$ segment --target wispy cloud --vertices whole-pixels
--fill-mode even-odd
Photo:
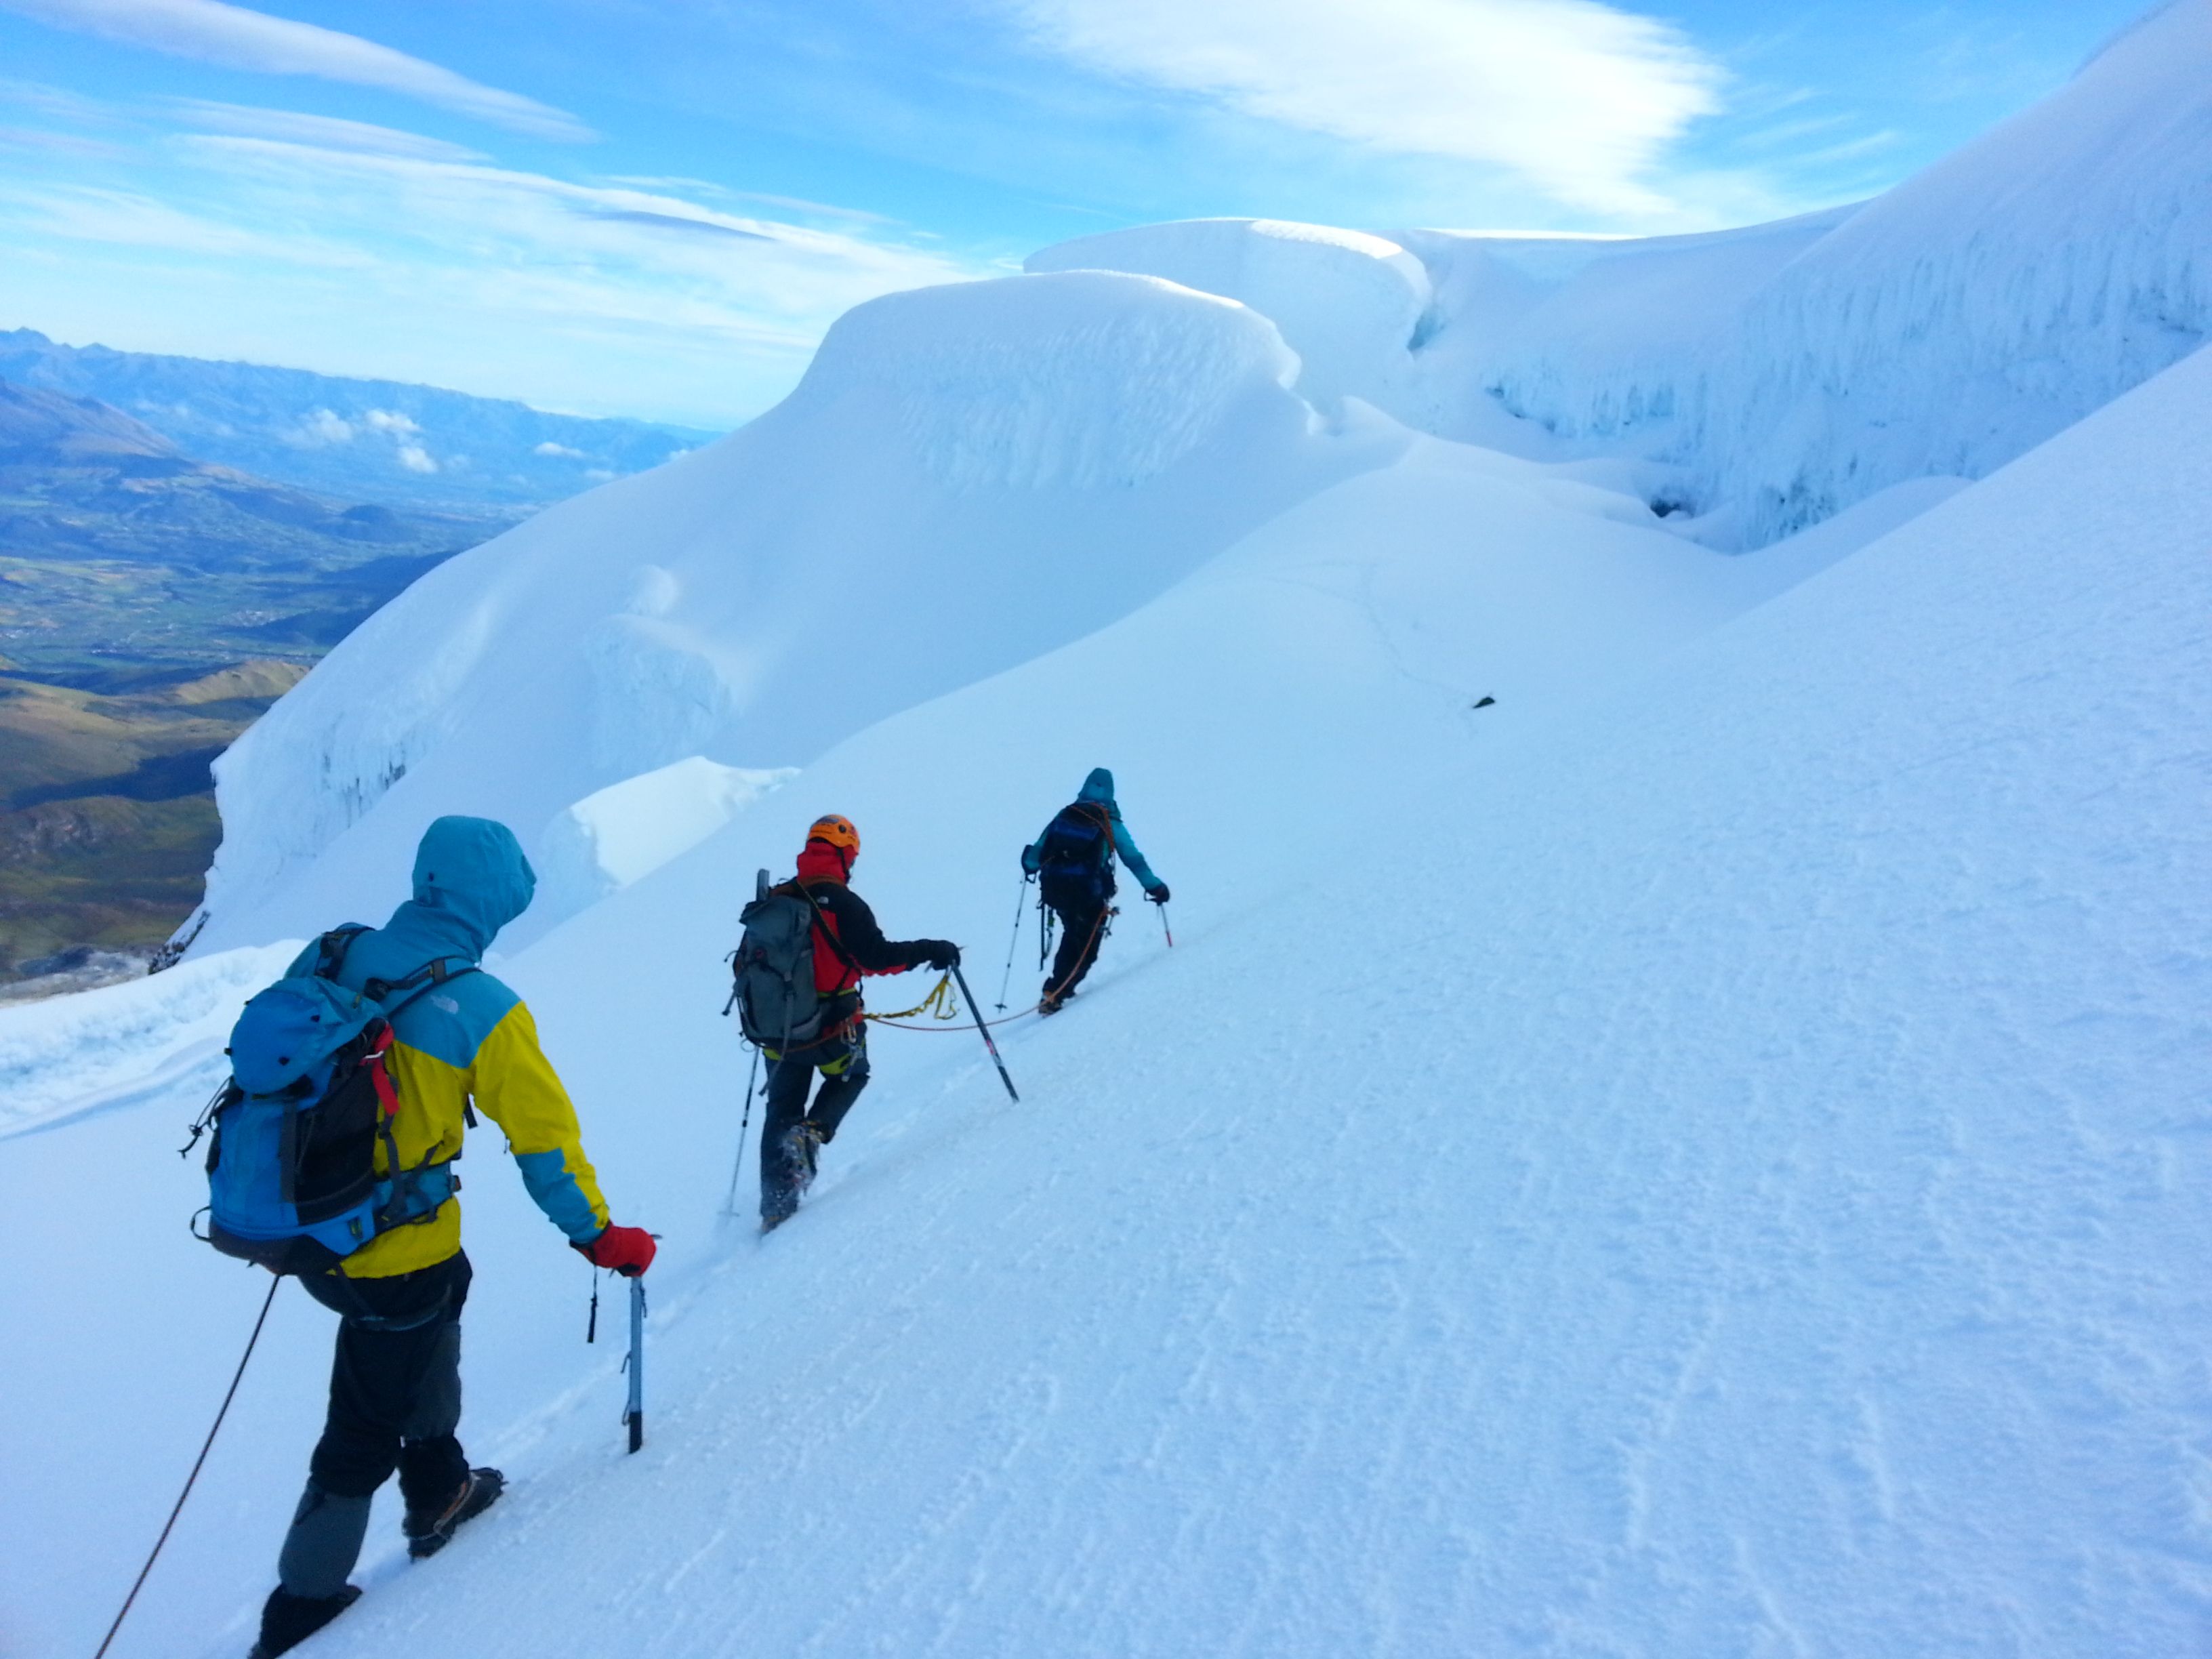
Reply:
[[[1043,48],[1100,72],[1212,100],[1240,112],[1385,151],[1490,163],[1513,170],[1565,204],[1609,213],[1663,212],[1670,204],[1650,179],[1669,145],[1694,118],[1717,110],[1723,71],[1669,25],[1587,0],[1003,0]]]
[[[455,143],[383,125],[291,111],[187,99],[166,100],[165,108],[179,120],[204,130],[236,136],[267,138],[335,149],[456,162],[478,162],[489,159],[480,153]]]
[[[76,159],[109,161],[125,160],[130,152],[124,147],[97,139],[46,130],[0,125],[0,147]]]
[[[634,208],[603,206],[588,206],[577,210],[601,221],[640,225],[653,228],[753,240],[772,240],[764,234],[705,217]]]
[[[409,135],[347,123],[325,144],[228,132],[175,132],[150,144],[128,188],[98,179],[12,179],[0,168],[0,241],[25,255],[0,283],[0,301],[53,329],[83,313],[76,295],[103,289],[107,305],[155,285],[209,316],[249,313],[234,328],[251,337],[217,352],[451,384],[562,408],[617,410],[717,424],[756,414],[793,384],[819,336],[844,309],[889,291],[987,275],[978,264],[881,233],[735,213],[672,191],[576,181],[407,149]],[[301,441],[337,441],[334,431],[302,429]],[[68,276],[37,263],[51,252]],[[331,338],[332,317],[343,315],[343,339]]]
[[[482,84],[449,70],[361,37],[213,0],[0,0],[0,6],[55,27],[101,36],[170,54],[263,73],[307,76],[395,92],[517,131],[547,138],[577,141],[597,136],[574,115],[520,94]]]

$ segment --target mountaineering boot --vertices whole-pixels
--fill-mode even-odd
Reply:
[[[787,1146],[795,1176],[793,1186],[793,1202],[805,1196],[817,1174],[818,1152],[827,1138],[811,1119],[802,1119],[787,1135]]]
[[[489,1508],[502,1495],[504,1475],[494,1468],[474,1468],[446,1504],[437,1509],[410,1510],[403,1518],[403,1530],[408,1540],[410,1558],[419,1561],[442,1549],[459,1526]]]
[[[1048,994],[1042,999],[1037,1008],[1039,1015],[1050,1015],[1060,1012],[1066,1004],[1079,994],[1075,989],[1070,988],[1055,995]]]
[[[778,1194],[778,1207],[763,1210],[761,1231],[764,1236],[791,1218],[816,1176],[819,1148],[830,1139],[828,1131],[811,1119],[802,1119],[784,1134],[782,1144],[787,1166],[791,1173],[789,1185]]]
[[[280,1588],[273,1592],[263,1607],[259,1638],[249,1652],[248,1659],[275,1659],[330,1623],[362,1595],[361,1588],[348,1584],[335,1595],[325,1597],[307,1597],[292,1595]]]

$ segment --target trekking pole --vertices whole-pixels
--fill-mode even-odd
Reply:
[[[987,1024],[981,1018],[980,1007],[969,991],[959,967],[956,963],[951,970],[958,985],[963,998],[969,1009],[978,1030],[1012,1099],[1018,1103],[1019,1097]]]
[[[1023,878],[1014,917],[1013,932],[1010,939],[1009,952],[1002,981],[1001,993],[996,1006],[997,1011],[1003,1012],[1007,1007],[1006,999],[1023,914],[1026,902],[1026,892],[1029,878],[1025,872]]]
[[[760,1050],[756,1044],[748,1078],[744,1112],[731,1182],[723,1214],[726,1218],[734,1214],[734,1200],[749,1132],[750,1108],[753,1094],[753,1085],[759,1062]]]
[[[646,1302],[642,1273],[629,1279],[630,1346],[627,1363],[629,1386],[628,1402],[623,1419],[628,1429],[628,1450],[632,1455],[641,1450],[643,1442],[642,1354]]]
[[[229,1387],[183,1488],[147,1560],[94,1657],[103,1659],[158,1558],[205,1462],[221,1426],[232,1403],[260,1335],[282,1278],[275,1277]]]
[[[1169,922],[1166,903],[1163,901],[1158,907],[1168,948],[1172,949],[1174,945],[1171,929]]]

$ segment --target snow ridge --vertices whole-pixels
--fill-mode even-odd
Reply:
[[[1708,544],[1735,551],[1765,545],[1910,477],[1945,475],[1981,477],[2186,356],[2212,336],[2212,0],[2175,0],[2113,41],[2064,89],[1872,203],[1746,230],[1613,243],[1401,230],[1390,241],[1421,260],[1434,298],[1409,341],[1389,311],[1344,293],[1352,235],[1302,240],[1253,222],[1199,222],[1084,239],[1033,256],[1032,270],[1078,261],[1170,276],[1277,314],[1291,344],[1328,372],[1309,395],[1352,392],[1423,430],[1540,457],[1615,455],[1656,464],[1648,495]]]

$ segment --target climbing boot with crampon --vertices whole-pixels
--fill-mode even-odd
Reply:
[[[411,1510],[403,1517],[403,1530],[407,1538],[410,1557],[419,1561],[442,1549],[460,1525],[479,1515],[495,1503],[503,1492],[504,1476],[496,1468],[481,1468],[471,1470],[465,1480],[446,1504],[436,1510]]]
[[[249,1652],[247,1659],[270,1659],[290,1650],[333,1620],[356,1601],[362,1593],[359,1587],[349,1584],[328,1598],[295,1595],[281,1589],[271,1593],[262,1613],[259,1638]]]

